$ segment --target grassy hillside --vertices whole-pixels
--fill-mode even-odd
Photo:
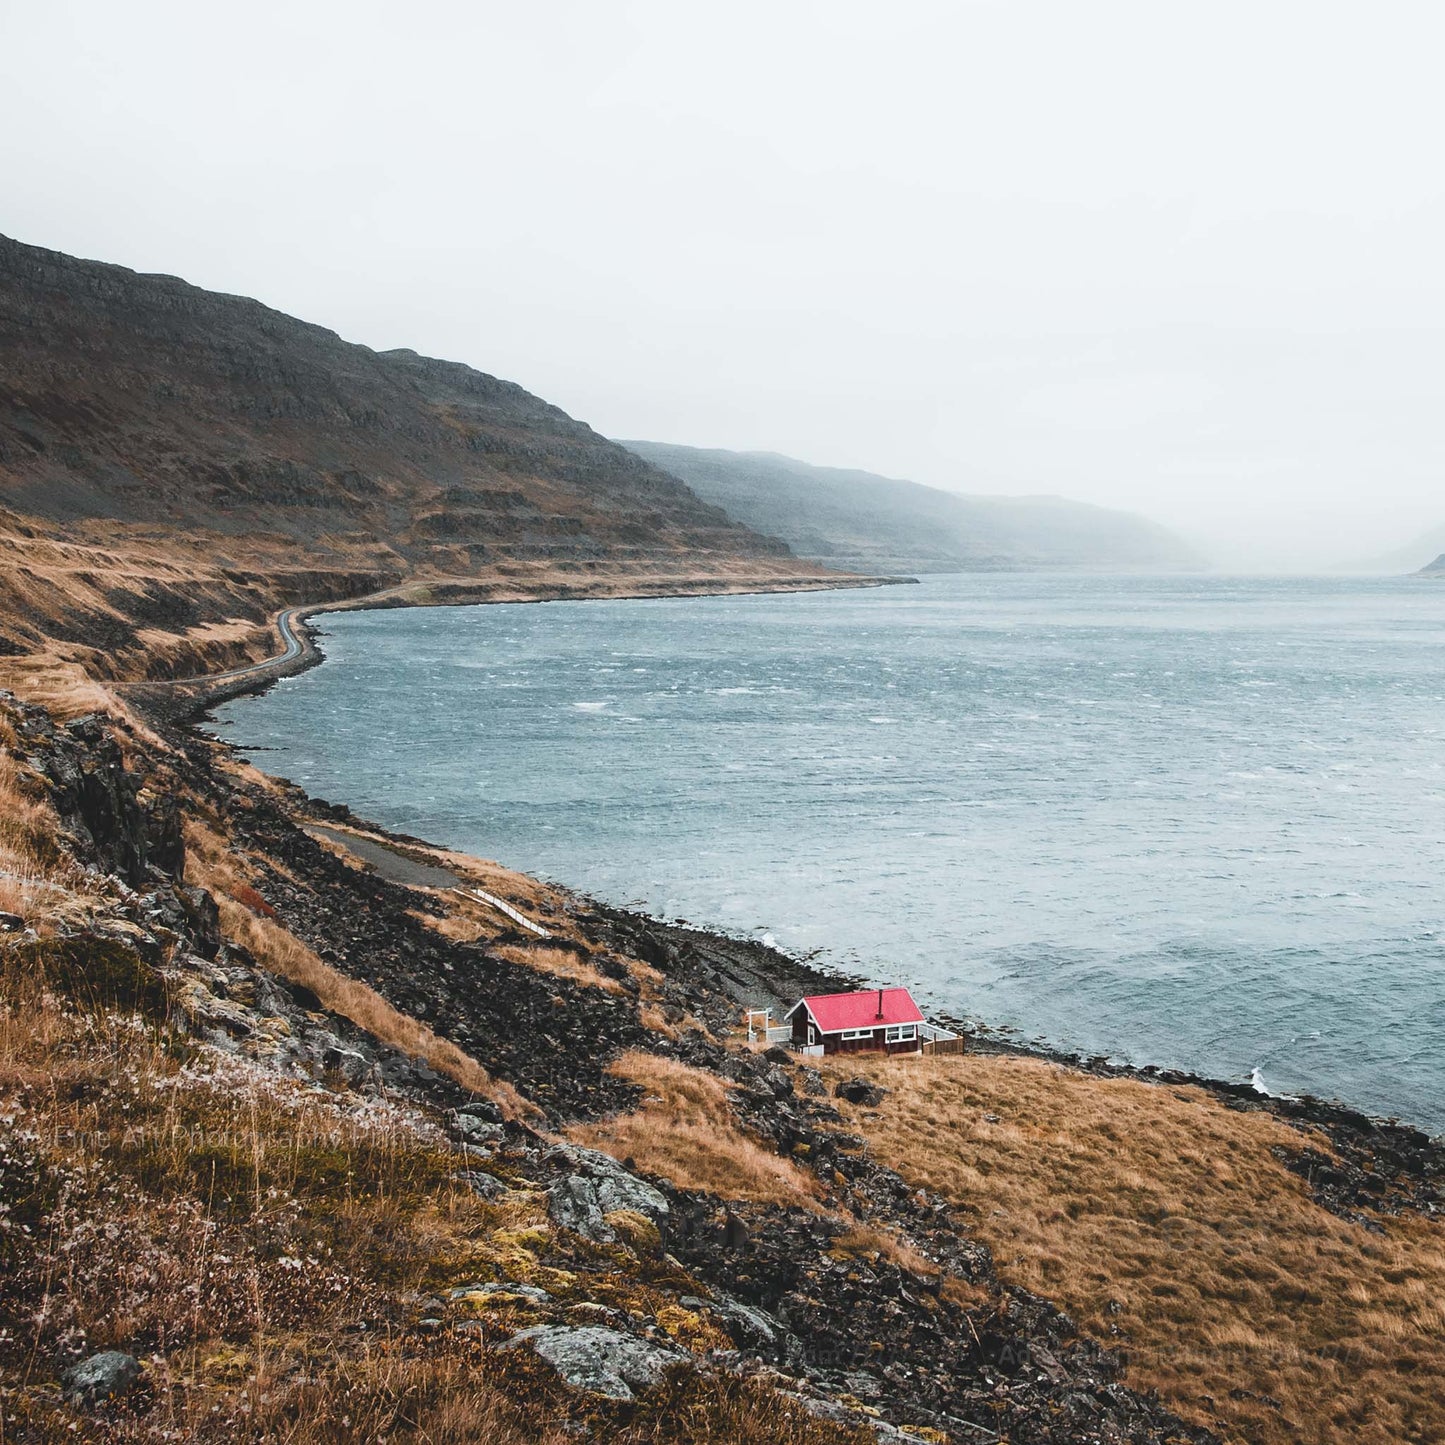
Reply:
[[[1119,1364],[1042,1299],[1002,1286],[987,1252],[959,1230],[945,1201],[918,1194],[827,1124],[839,1119],[811,1077],[763,1058],[738,1037],[738,991],[765,968],[774,987],[801,987],[809,972],[755,946],[653,924],[481,862],[389,836],[256,773],[210,743],[162,736],[123,712],[64,720],[0,696],[0,1437],[9,1440],[555,1441],[864,1443],[976,1439],[980,1430],[1039,1445],[1082,1440],[1208,1445],[1209,1436],[1118,1384]],[[87,1397],[74,1368],[119,1356],[130,1364],[112,1398]],[[551,935],[522,934],[475,890],[505,899]]]
[[[860,471],[817,467],[775,454],[708,450],[640,441],[623,443],[639,455],[683,479],[701,496],[749,525],[785,539],[797,555],[856,572],[935,572],[1023,568],[1181,569],[1202,565],[1198,556],[1169,531],[1137,516],[1052,497],[1007,498],[964,495]]]
[[[1445,1428],[1445,1348],[1440,1347],[1445,1293],[1445,1231],[1433,1210],[1399,1209],[1382,1189],[1373,1209],[1329,1209],[1310,1186],[1332,1169],[1336,1150],[1324,1133],[1305,1135],[1266,1110],[1241,1111],[1198,1088],[1090,1077],[1044,1062],[1005,1056],[861,1066],[890,1092],[877,1109],[848,1108],[849,1122],[910,1181],[935,1189],[961,1206],[1010,1281],[1060,1301],[1093,1336],[1113,1340],[1128,1354],[1130,1383],[1158,1392],[1180,1412],[1250,1445],[1307,1441],[1352,1445],[1435,1440]]]

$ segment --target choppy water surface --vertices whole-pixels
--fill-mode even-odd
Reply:
[[[1009,575],[930,578],[920,586],[791,596],[569,603],[353,614],[323,618],[328,665],[223,710],[219,732],[257,752],[255,761],[385,824],[544,874],[608,899],[776,940],[876,977],[911,982],[930,1003],[1087,1051],[1244,1078],[1256,1067],[1275,1091],[1313,1090],[1445,1130],[1445,585],[1413,581],[1130,579]]]

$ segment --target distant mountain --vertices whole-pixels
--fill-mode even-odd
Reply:
[[[1436,560],[1420,570],[1419,576],[1445,576],[1445,553],[1443,553],[1435,559]]]
[[[797,555],[852,572],[933,572],[1075,567],[1181,571],[1205,565],[1185,542],[1161,526],[1135,515],[1053,497],[995,497],[959,494],[857,470],[817,467],[777,454],[703,449],[642,441],[626,441],[621,444],[684,481],[701,497],[752,529],[786,540]]]
[[[1377,556],[1349,569],[1390,574],[1411,574],[1419,572],[1434,574],[1442,571],[1441,562],[1445,557],[1445,524],[1429,530],[1406,545]]]

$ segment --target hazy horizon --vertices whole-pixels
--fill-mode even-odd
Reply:
[[[1167,525],[1226,568],[1316,568],[1370,560],[1445,524],[1445,438],[1438,425],[1445,189],[1433,152],[1445,106],[1432,72],[1445,21],[1423,4],[1371,9],[1339,5],[962,4],[740,3],[716,11],[643,3],[505,6],[425,0],[404,13],[373,3],[255,4],[238,16],[157,0],[122,7],[62,0],[0,18],[0,116],[12,137],[2,231],[24,241],[244,294],[378,348],[407,346],[513,379],[611,436],[785,455],[976,494],[1060,496],[1141,513]]]

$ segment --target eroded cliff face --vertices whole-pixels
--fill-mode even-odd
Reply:
[[[111,653],[167,651],[145,629],[180,637],[231,619],[257,624],[276,606],[357,596],[414,577],[499,577],[521,568],[584,581],[597,572],[772,576],[822,571],[792,558],[784,542],[760,536],[696,497],[683,483],[510,382],[408,351],[376,352],[247,299],[207,292],[174,277],[142,274],[0,239],[0,656],[50,643],[83,642]]]

